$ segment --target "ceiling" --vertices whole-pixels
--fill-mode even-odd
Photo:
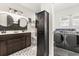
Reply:
[[[75,6],[79,5],[79,3],[55,3],[54,6],[54,11],[58,11],[63,10],[69,8],[71,8]]]
[[[41,10],[41,3],[22,3],[19,5],[21,5],[31,10],[31,11],[38,12]]]
[[[54,5],[54,10],[55,12],[60,11],[65,9],[65,10],[69,8],[71,8],[75,6],[79,6],[79,3],[56,3],[52,4]],[[21,3],[21,5],[27,8],[32,11],[37,12],[41,11],[41,3]],[[52,6],[52,8],[53,8],[53,7]]]

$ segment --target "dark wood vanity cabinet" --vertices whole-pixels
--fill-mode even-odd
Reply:
[[[0,55],[3,56],[9,55],[24,48],[31,46],[31,33],[22,33],[18,34],[12,34],[4,35],[0,35]]]

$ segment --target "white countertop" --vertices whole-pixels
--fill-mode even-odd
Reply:
[[[25,33],[31,32],[32,33],[36,31],[37,30],[25,30],[23,33],[22,30],[16,30],[14,31],[6,31],[6,33],[2,33],[0,30],[0,35],[2,35],[13,34]]]

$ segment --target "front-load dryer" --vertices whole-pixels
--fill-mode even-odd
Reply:
[[[73,51],[79,53],[79,35],[77,34],[67,34],[66,37],[65,49]]]
[[[77,47],[77,36],[73,34],[66,34],[65,46],[66,45],[68,47],[73,48]]]

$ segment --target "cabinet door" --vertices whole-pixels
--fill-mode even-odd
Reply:
[[[8,54],[10,54],[14,52],[18,51],[26,47],[25,44],[25,36],[21,37],[9,39],[7,42],[8,44]]]
[[[15,39],[17,38],[13,39],[9,39],[7,42],[8,54],[10,54],[20,49],[20,44],[21,46],[20,39],[19,38]]]
[[[28,33],[26,39],[26,47],[30,46],[31,44],[31,33]]]
[[[0,56],[3,56],[7,55],[7,50],[6,45],[6,41],[0,41]]]

